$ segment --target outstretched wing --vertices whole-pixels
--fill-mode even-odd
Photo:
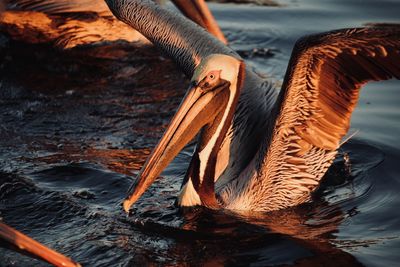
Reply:
[[[318,187],[321,178],[332,163],[341,140],[349,129],[351,114],[357,103],[360,89],[366,82],[395,78],[400,79],[400,25],[376,25],[372,27],[340,30],[302,38],[295,45],[280,94],[271,118],[271,128],[267,135],[265,146],[260,150],[257,171],[249,181],[242,195],[249,195],[249,209],[264,210],[274,210],[296,205],[308,200],[312,191]]]
[[[8,0],[8,9],[22,10],[27,11],[35,11],[40,12],[51,15],[65,13],[96,13],[102,16],[113,16],[107,5],[104,1],[100,0]]]
[[[25,37],[24,33],[27,32],[46,37],[45,41],[54,40],[58,46],[65,48],[71,48],[79,45],[106,41],[125,40],[129,42],[145,39],[129,26],[115,18],[104,0],[7,0],[6,10],[31,11],[41,12],[45,14],[25,14],[22,22],[20,14],[8,13],[6,18],[0,18],[0,24],[12,25],[10,34],[18,38]],[[142,33],[146,33],[146,29],[157,27],[154,21],[159,20],[159,29],[168,28],[168,24],[172,26],[172,35],[176,36],[180,35],[184,43],[190,43],[183,57],[190,57],[193,61],[187,64],[188,60],[178,59],[180,65],[184,65],[185,70],[192,72],[199,59],[198,53],[204,55],[203,50],[217,52],[233,53],[234,52],[221,44],[215,44],[214,40],[204,33],[198,38],[192,41],[194,31],[199,31],[184,19],[155,5],[152,1],[141,0],[137,1],[119,1],[115,3],[110,0],[110,4],[119,8],[114,10],[120,17],[124,21],[131,25],[135,29]],[[218,38],[225,42],[227,42],[203,0],[184,1],[178,0],[171,0],[189,18],[208,30]],[[148,21],[145,17],[140,17],[139,23],[131,23],[130,17],[134,17],[136,12],[143,10],[147,7],[155,12],[151,16],[157,15]],[[61,20],[52,21],[45,16],[58,16],[63,14],[69,14]],[[155,44],[165,50],[165,44],[157,38],[151,38]],[[34,38],[33,42],[41,41]],[[186,38],[191,42],[185,42]],[[193,54],[198,51],[197,56]],[[185,24],[182,28],[181,24]]]
[[[25,41],[34,43],[47,42],[53,42],[58,46],[62,48],[70,48],[80,45],[89,44],[107,41],[125,40],[131,42],[145,38],[125,24],[114,17],[106,4],[103,0],[8,0],[6,9],[7,10],[0,19],[0,24],[6,25],[5,30],[16,39],[21,39]]]

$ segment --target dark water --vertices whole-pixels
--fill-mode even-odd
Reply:
[[[162,58],[154,48],[120,43],[106,46],[81,48],[62,53],[42,45],[31,46],[9,40],[1,35],[0,126],[0,217],[8,224],[87,266],[185,265],[322,266],[395,266],[400,260],[400,198],[398,192],[400,188],[400,122],[398,81],[374,83],[365,87],[352,120],[352,130],[360,130],[341,150],[340,155],[326,176],[324,183],[311,202],[292,209],[266,214],[256,214],[251,219],[223,212],[211,212],[200,208],[193,210],[177,210],[174,203],[193,145],[186,148],[135,206],[133,216],[127,217],[121,211],[120,202],[132,180],[161,135],[182,97],[187,81],[168,59]],[[210,5],[234,49],[238,50],[262,74],[280,83],[295,40],[305,34],[378,22],[400,22],[400,1],[335,1],[300,0],[296,1],[278,1],[281,7],[223,4]],[[46,266],[46,264],[0,248],[0,266]]]

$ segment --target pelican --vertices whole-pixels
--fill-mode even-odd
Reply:
[[[338,149],[349,128],[351,114],[356,105],[360,89],[368,81],[395,78],[400,79],[400,25],[376,25],[368,27],[338,30],[304,37],[298,40],[293,49],[281,90],[277,90],[271,83],[258,77],[233,50],[213,38],[199,27],[183,18],[174,16],[168,10],[164,10],[147,0],[106,0],[113,14],[122,21],[136,29],[168,55],[180,66],[191,81],[189,89],[161,139],[154,149],[133,183],[123,204],[123,208],[127,212],[185,145],[198,134],[197,144],[182,184],[178,199],[179,206],[193,206],[200,205],[213,209],[227,209],[236,212],[265,212],[282,209],[306,202],[335,158]]]
[[[147,41],[142,35],[130,27],[115,18],[103,0],[6,0],[5,6],[0,8],[0,26],[14,38],[33,43],[54,42],[56,46],[64,49],[68,49],[80,45],[91,44],[100,42],[122,40],[129,42],[140,41]],[[171,0],[181,11],[185,15],[209,31],[224,43],[228,43],[207,6],[203,0]]]
[[[0,26],[14,38],[34,43],[54,42],[59,48],[68,49],[79,45],[90,44],[106,41],[124,40],[131,42],[144,39],[129,26],[115,19],[104,1],[100,0],[10,0],[0,3]],[[21,252],[48,262],[56,266],[81,266],[67,257],[52,250],[0,221],[0,243]],[[173,0],[174,4],[187,16],[216,36],[222,42],[227,42],[204,1],[205,0]]]

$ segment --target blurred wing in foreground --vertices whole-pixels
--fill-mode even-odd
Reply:
[[[1,222],[0,223],[0,244],[4,243],[4,245],[9,246],[15,250],[28,255],[32,257],[41,259],[50,263],[55,266],[78,267],[82,265],[74,262],[69,258],[57,252],[52,250],[18,231],[12,228]]]

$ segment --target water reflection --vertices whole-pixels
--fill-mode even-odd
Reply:
[[[367,169],[359,166],[369,165],[371,169],[382,161],[382,155],[370,146],[369,153],[373,156],[368,160],[364,159],[362,163],[357,161],[357,155],[352,165],[352,172],[350,173],[346,162],[340,156],[334,166],[325,178],[325,183],[316,194],[312,203],[305,204],[295,208],[267,213],[253,213],[239,214],[226,211],[213,211],[202,208],[192,208],[179,210],[170,202],[161,209],[153,207],[146,210],[147,197],[145,197],[136,209],[131,219],[124,220],[125,223],[131,224],[142,231],[152,235],[157,234],[174,240],[178,243],[170,248],[177,253],[175,260],[185,254],[185,260],[196,262],[200,265],[207,264],[226,265],[244,262],[255,262],[266,265],[285,264],[294,263],[307,266],[307,264],[332,266],[337,264],[357,266],[361,264],[351,255],[335,247],[341,241],[335,242],[335,234],[339,231],[338,227],[345,219],[354,214],[342,211],[343,201],[353,200],[367,192],[353,192],[353,196],[344,195],[332,202],[326,201],[324,197],[330,194],[332,187],[340,187],[352,189],[352,184],[357,175],[357,179],[361,179]],[[346,148],[352,147],[352,155],[357,151],[352,142]],[[286,257],[270,257],[275,253]],[[166,196],[162,195],[158,198],[160,202]],[[284,252],[290,249],[290,255]],[[366,150],[364,145],[362,150]]]
[[[223,211],[212,211],[202,208],[179,210],[174,204],[179,182],[176,177],[167,176],[157,182],[136,206],[133,215],[125,219],[118,206],[125,191],[130,182],[129,177],[104,170],[87,162],[96,162],[106,167],[109,162],[113,162],[112,166],[118,166],[119,173],[130,173],[137,170],[127,158],[142,162],[146,156],[139,153],[122,150],[96,150],[88,149],[86,154],[78,156],[86,162],[60,165],[59,160],[68,158],[77,163],[79,157],[66,147],[63,153],[33,159],[37,163],[42,162],[50,167],[29,174],[27,179],[20,176],[4,174],[1,188],[2,210],[8,222],[17,225],[23,225],[33,230],[32,234],[51,240],[50,233],[62,230],[64,237],[71,241],[61,247],[62,251],[70,252],[75,258],[83,263],[93,263],[104,259],[99,256],[106,248],[113,252],[113,259],[131,263],[158,263],[181,264],[190,262],[196,265],[239,265],[244,262],[266,265],[278,265],[292,264],[308,266],[311,264],[332,266],[333,262],[342,264],[355,266],[359,264],[353,256],[336,247],[341,241],[335,242],[339,225],[352,214],[343,211],[343,201],[350,202],[366,192],[353,192],[354,196],[350,198],[347,194],[330,202],[325,199],[332,193],[332,187],[352,190],[352,184],[368,170],[359,166],[367,165],[374,166],[382,160],[378,154],[375,163],[365,159],[357,163],[357,141],[356,144],[349,143],[355,160],[352,164],[352,173],[347,173],[343,160],[339,159],[335,165],[336,169],[326,180],[326,184],[315,197],[314,202],[291,209],[264,214],[236,214]],[[372,155],[376,155],[373,146],[366,150],[365,145],[360,147],[361,151],[369,150]],[[84,227],[76,237],[75,227]],[[75,249],[82,246],[86,248],[85,252]],[[190,155],[183,155],[180,160],[184,160]],[[135,256],[124,258],[125,253]]]

